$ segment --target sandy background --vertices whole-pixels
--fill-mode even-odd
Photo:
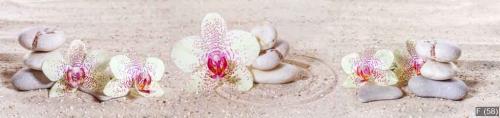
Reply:
[[[190,117],[348,117],[474,117],[474,107],[483,106],[500,106],[500,39],[500,2],[493,0],[419,0],[415,1],[399,0],[226,0],[207,0],[203,1],[185,0],[111,0],[105,2],[100,0],[0,0],[0,116],[4,118],[9,117]],[[67,48],[70,40],[81,39],[92,49],[101,49],[116,55],[134,50],[145,55],[161,57],[165,62],[167,69],[161,83],[168,93],[160,98],[130,100],[119,99],[101,103],[95,101],[91,96],[81,92],[63,97],[49,99],[47,90],[20,92],[14,89],[10,82],[10,77],[22,67],[22,56],[30,51],[24,49],[17,43],[16,36],[19,31],[26,27],[39,25],[56,26],[65,32],[67,40],[62,49]],[[289,41],[292,47],[291,54],[298,56],[289,58],[301,60],[301,56],[310,56],[320,58],[324,63],[304,61],[313,65],[310,78],[285,85],[258,85],[251,92],[243,94],[224,89],[214,93],[190,94],[183,89],[190,74],[180,72],[170,59],[170,51],[173,43],[183,37],[199,34],[200,20],[207,12],[219,12],[227,21],[230,29],[250,30],[253,26],[265,20],[271,21],[277,28],[281,39]],[[345,76],[342,72],[339,63],[343,55],[369,47],[395,49],[404,47],[404,41],[411,39],[436,39],[439,38],[450,39],[459,43],[463,50],[463,55],[459,60],[461,71],[458,77],[466,82],[471,90],[464,101],[452,101],[433,98],[419,98],[410,93],[398,100],[367,103],[358,103],[354,90],[343,88],[339,86]]]

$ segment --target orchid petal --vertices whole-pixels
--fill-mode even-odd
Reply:
[[[104,70],[108,67],[109,59],[108,55],[105,54],[100,51],[90,51],[87,55],[85,59],[85,64],[92,70]]]
[[[253,87],[253,83],[254,77],[253,75],[246,66],[240,65],[238,66],[243,66],[238,68],[237,68],[235,72],[237,78],[235,78],[239,81],[236,81],[236,84],[239,91],[248,91]]]
[[[238,56],[237,58],[239,63],[243,64],[248,66],[251,65],[254,60],[259,56],[260,50],[260,45],[256,37],[252,34],[248,32],[239,30],[233,30],[229,32],[228,31],[227,38],[230,42],[231,40],[230,44],[231,50]]]
[[[204,69],[198,69],[194,71],[191,75],[191,79],[189,84],[188,87],[188,91],[191,92],[198,92],[207,90],[211,90],[215,89],[218,85],[220,85],[222,81],[209,77],[208,71],[207,70],[203,68]]]
[[[374,57],[381,61],[380,68],[380,69],[384,70],[388,70],[393,66],[394,60],[394,55],[392,51],[384,49],[380,50],[379,50],[375,53]]]
[[[355,81],[354,82],[355,78],[354,76],[349,76],[347,80],[346,78],[342,85],[343,87],[350,88],[357,88],[358,86],[358,85]]]
[[[81,90],[87,92],[102,92],[102,91],[108,82],[112,79],[112,75],[110,75],[104,72],[102,72],[98,71],[100,72],[95,72],[91,73],[91,77],[90,78],[86,78],[82,84],[83,85],[78,88]]]
[[[145,62],[146,67],[151,67],[152,79],[152,80],[156,81],[161,80],[161,79],[163,76],[165,68],[164,64],[162,60],[157,58],[147,58],[146,63]]]
[[[84,58],[85,60],[86,52],[86,48],[84,43],[80,40],[75,40],[71,42],[70,47],[68,50],[67,54],[69,61],[69,63],[73,65],[74,64],[83,64]]]
[[[188,88],[187,90],[191,92],[197,92],[203,89],[204,81],[205,78],[210,78],[206,76],[206,71],[205,73],[204,69],[198,69],[194,71],[191,75],[191,80],[189,81]]]
[[[398,83],[399,81],[399,80],[395,73],[391,71],[386,71],[384,72],[385,76],[384,74],[383,78],[381,78],[374,80],[377,85],[386,86],[394,85]]]
[[[43,62],[42,66],[42,70],[43,72],[49,80],[53,81],[57,81],[63,78],[64,74],[64,66],[66,65],[61,55],[54,55],[49,57]]]
[[[112,57],[109,63],[110,68],[113,74],[116,79],[120,79],[122,80],[127,79],[128,75],[127,68],[128,70],[128,67],[131,63],[131,59],[124,55],[119,55]]]
[[[202,50],[195,46],[195,42],[200,40],[200,37],[196,36],[191,36],[183,39],[174,44],[171,55],[171,57],[173,61],[176,65],[178,67],[183,71],[186,72],[192,72],[195,68],[200,66],[201,64],[199,57],[202,51]]]
[[[164,92],[159,83],[157,82],[152,82],[150,86],[150,93],[143,92],[139,91],[138,90],[137,88],[130,92],[134,92],[133,95],[139,95],[145,97],[159,97],[163,95],[164,93]]]
[[[113,79],[115,80],[110,80],[106,85],[103,90],[103,94],[107,96],[114,97],[119,97],[126,96],[129,92],[130,87],[131,87],[130,83],[127,82],[127,80]]]
[[[355,64],[354,64],[356,60],[360,58],[360,55],[357,53],[352,53],[348,55],[347,55],[342,58],[341,66],[345,73],[350,74],[354,73],[355,72],[354,69]]]
[[[212,45],[220,45],[226,34],[226,25],[225,21],[222,17],[222,16],[217,13],[208,13],[203,19],[201,25],[201,39],[203,39],[203,41],[207,42],[216,43],[214,44],[209,44]]]
[[[78,89],[74,88],[71,88],[67,87],[64,80],[60,80],[56,82],[51,88],[49,92],[49,97],[58,97],[63,96],[66,92],[70,92],[72,93],[76,91]]]

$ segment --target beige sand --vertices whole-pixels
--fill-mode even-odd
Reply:
[[[500,106],[500,63],[499,59],[500,3],[494,0],[452,0],[448,1],[420,0],[415,2],[396,0],[229,0],[206,0],[202,1],[186,0],[110,0],[106,2],[99,0],[0,0],[0,117],[51,117],[55,116],[68,117],[190,117],[344,117],[469,117],[474,116],[474,108],[480,106]],[[160,98],[129,100],[123,98],[102,103],[96,102],[89,94],[79,93],[58,98],[48,98],[48,90],[38,90],[26,92],[16,91],[10,83],[10,77],[22,67],[22,57],[27,51],[17,44],[16,35],[22,28],[40,25],[55,26],[65,31],[68,40],[62,49],[67,48],[70,40],[80,39],[88,43],[91,49],[101,49],[117,55],[131,50],[147,55],[160,57],[165,61],[167,69],[161,82],[168,94]],[[264,20],[272,21],[277,28],[281,39],[289,41],[292,46],[292,55],[312,56],[324,60],[327,65],[317,64],[311,73],[315,74],[311,78],[285,85],[259,85],[250,92],[243,94],[224,89],[216,93],[194,94],[186,93],[184,89],[189,74],[183,73],[175,67],[169,57],[172,44],[183,37],[199,34],[200,21],[206,12],[220,12],[227,21],[230,28],[247,30]],[[469,94],[464,101],[452,101],[433,98],[419,98],[410,93],[398,100],[361,103],[357,100],[354,90],[341,88],[339,84],[345,76],[339,67],[340,59],[343,55],[369,47],[394,49],[403,47],[406,39],[436,39],[439,38],[451,39],[459,43],[463,50],[463,55],[459,61],[461,71],[458,78],[465,80],[470,88]],[[328,68],[322,66],[331,66],[333,73],[329,73]]]

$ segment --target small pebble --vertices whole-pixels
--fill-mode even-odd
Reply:
[[[256,58],[252,65],[253,68],[260,70],[270,70],[275,68],[279,65],[281,60],[278,52],[274,50],[268,50],[262,54],[258,57]]]
[[[466,96],[468,88],[464,82],[460,80],[456,79],[452,79],[439,81],[437,80],[433,80],[420,76],[416,76],[409,80],[408,86],[409,90],[413,92],[416,95],[422,97],[434,97],[447,99],[452,100],[460,100],[464,98]]]
[[[455,69],[453,64],[449,62],[437,62],[430,60],[429,60],[425,63],[424,63],[420,70],[421,71],[421,75],[427,78],[435,80],[447,80],[452,78],[457,75],[457,70]]]
[[[416,52],[419,56],[435,60],[435,61],[444,62],[451,62],[457,60],[461,55],[461,49],[456,45],[446,41],[440,40],[435,41],[429,40],[418,40],[417,42],[416,40],[415,48]]]
[[[47,57],[55,56],[59,56],[62,57],[62,56],[59,52],[53,51],[55,52],[33,52],[29,53],[24,56],[24,61],[23,61],[26,66],[32,69],[37,70],[41,70],[42,64]]]
[[[382,86],[371,84],[366,84],[361,86],[358,89],[358,97],[360,101],[364,103],[373,101],[386,100],[400,99],[403,95],[402,91],[397,87],[391,86]]]
[[[261,46],[261,50],[266,50],[271,48],[275,46],[277,36],[277,32],[275,28],[267,23],[264,24],[259,26],[254,27],[251,31],[252,33],[253,34],[258,38],[260,46]]]
[[[62,31],[59,31],[54,28],[48,27],[32,27],[34,28],[29,28],[25,30],[19,35],[18,40],[21,46],[29,50],[36,51],[51,51],[55,50],[61,46],[65,41],[64,34]]]
[[[51,81],[40,71],[27,68],[22,68],[22,69],[15,73],[12,78],[12,84],[19,90],[32,90],[49,88],[55,83]]]
[[[300,69],[294,65],[289,64],[285,63],[282,63],[276,68],[272,70],[267,71],[263,71],[254,69],[252,69],[255,79],[253,80],[257,83],[266,84],[281,84],[290,82],[295,80],[300,77]]]

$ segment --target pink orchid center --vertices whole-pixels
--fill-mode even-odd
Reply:
[[[380,65],[379,61],[377,60],[371,59],[367,59],[361,61],[356,64],[355,65],[355,74],[360,78],[362,82],[374,78],[380,78],[382,74],[381,73],[376,67]]]
[[[135,88],[139,89],[137,90],[144,93],[151,93],[150,86],[152,82],[151,74],[143,71],[137,71],[133,76],[133,80]]]
[[[65,69],[65,77],[66,83],[69,87],[74,88],[78,88],[83,82],[83,81],[87,76],[87,72],[85,67],[77,66],[70,66]]]
[[[413,56],[412,58],[411,56],[410,62],[411,66],[415,71],[417,75],[420,75],[420,70],[423,65],[425,62],[425,60],[424,59],[417,56]]]
[[[218,80],[224,78],[225,74],[226,76],[226,71],[228,68],[227,54],[222,52],[223,51],[214,51],[208,54],[207,66],[210,72],[210,78]]]

